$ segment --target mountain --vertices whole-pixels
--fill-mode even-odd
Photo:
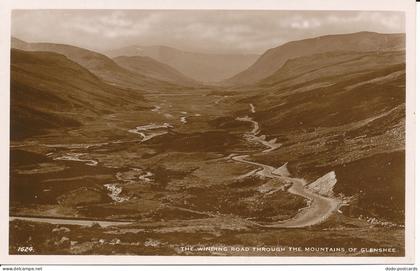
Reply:
[[[232,107],[236,109],[241,102],[247,111],[238,111],[238,117],[249,113],[249,104],[252,103],[256,112],[250,115],[260,123],[260,133],[268,136],[269,139],[277,138],[282,144],[281,148],[265,154],[253,156],[257,161],[275,166],[281,166],[287,162],[289,171],[295,176],[302,177],[311,182],[331,172],[335,172],[337,182],[333,189],[336,196],[348,197],[351,202],[350,207],[340,208],[347,215],[352,216],[379,217],[400,223],[404,222],[405,144],[405,51],[375,51],[373,52],[331,52],[299,57],[288,61],[271,76],[258,82],[246,91],[240,91],[242,97]]]
[[[404,51],[365,52],[359,52],[334,51],[330,52],[305,56],[287,60],[285,64],[270,76],[254,84],[260,86],[279,88],[279,86],[284,87],[288,85],[297,84],[304,82],[318,81],[323,80],[325,84],[329,84],[329,78],[334,76],[340,76],[344,78],[351,76],[354,73],[368,72],[393,63],[403,63],[405,55]]]
[[[158,61],[169,65],[187,76],[192,78],[197,81],[204,82],[217,82],[230,77],[250,66],[258,57],[258,55],[246,54],[212,54],[191,52],[187,52],[165,46],[130,46],[106,52],[107,55],[111,57],[122,56],[148,56]]]
[[[401,50],[405,48],[405,34],[383,34],[371,32],[357,32],[359,33],[332,35],[328,35],[319,37],[289,42],[280,46],[267,50],[252,66],[232,77],[222,82],[227,85],[247,85],[252,84],[271,75],[286,63],[289,59],[316,54],[334,51],[355,51],[360,52],[377,51],[379,52]]]
[[[86,122],[96,118],[101,115],[111,112],[122,107],[129,108],[133,106],[133,101],[137,101],[135,107],[148,106],[143,102],[143,98],[139,93],[107,84],[85,68],[62,55],[51,52],[29,52],[12,48],[11,55],[11,140],[22,139],[45,133],[49,129],[81,126]]]
[[[108,57],[99,53],[85,49],[69,45],[49,43],[28,43],[12,37],[11,47],[17,49],[28,51],[42,51],[55,52],[65,56],[71,60],[78,63],[93,73],[104,81],[118,86],[143,90],[149,90],[165,88],[171,89],[176,88],[174,85],[148,77],[139,73],[135,73],[120,66]]]
[[[122,67],[135,73],[138,73],[158,80],[170,82],[175,84],[184,85],[188,85],[197,84],[197,82],[189,78],[175,69],[168,65],[159,62],[149,57],[137,56],[120,56],[113,59],[116,63]]]

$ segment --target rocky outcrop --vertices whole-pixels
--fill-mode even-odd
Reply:
[[[290,176],[290,173],[287,168],[287,161],[285,164],[280,167],[276,169],[272,172],[273,174],[281,176],[288,177]]]
[[[315,181],[307,186],[307,188],[323,196],[325,196],[332,197],[334,194],[333,189],[337,181],[335,172],[333,171],[332,171],[319,178]]]

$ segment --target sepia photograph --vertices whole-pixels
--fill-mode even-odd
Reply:
[[[115,8],[75,9],[61,8],[17,9],[10,10],[10,36],[2,35],[3,40],[10,39],[9,58],[10,85],[10,121],[8,202],[4,202],[8,218],[7,253],[12,256],[37,255],[155,256],[268,257],[279,258],[294,257],[297,264],[299,257],[389,258],[392,262],[412,256],[410,236],[414,221],[408,204],[414,181],[414,168],[408,172],[407,145],[407,125],[412,125],[413,111],[408,111],[407,50],[407,14],[404,10],[256,9]]]

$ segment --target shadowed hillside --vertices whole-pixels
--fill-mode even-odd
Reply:
[[[145,106],[140,93],[115,87],[104,83],[93,74],[78,64],[59,54],[48,52],[28,52],[12,49],[11,56],[11,139],[21,139],[42,133],[46,129],[78,126],[85,120],[132,105],[135,99],[138,107]]]
[[[217,82],[226,79],[247,68],[258,58],[258,55],[224,54],[212,54],[189,52],[182,51],[177,49],[165,46],[130,46],[127,47],[106,52],[106,54],[112,57],[121,56],[148,56],[160,62],[167,64],[197,81],[204,82]]]
[[[180,85],[193,85],[198,83],[168,65],[159,62],[149,57],[135,56],[122,56],[114,58],[114,61],[119,65],[133,72],[141,74],[158,80],[165,81]]]

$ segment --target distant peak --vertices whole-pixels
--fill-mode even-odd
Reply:
[[[15,37],[13,36],[11,36],[12,43],[13,42],[18,42],[25,43],[27,42],[23,40]]]

